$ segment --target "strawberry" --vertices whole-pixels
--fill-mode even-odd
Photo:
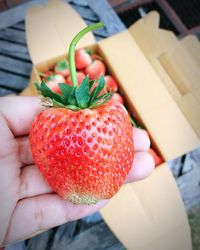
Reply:
[[[85,74],[81,72],[77,72],[77,78],[78,84],[79,86],[85,77]],[[66,80],[67,83],[71,85],[72,85],[72,81],[70,75]]]
[[[53,92],[57,93],[61,93],[60,88],[59,89],[58,83],[64,83],[66,82],[64,77],[62,75],[58,74],[52,74],[50,75],[45,78],[45,81],[47,85]]]
[[[64,77],[68,77],[70,72],[69,70],[68,63],[66,59],[59,61],[56,65],[54,69],[55,74],[60,74]]]
[[[155,166],[161,165],[160,164],[164,161],[162,159],[156,152],[153,148],[151,148],[148,150],[148,154],[149,152],[152,156],[155,162]]]
[[[106,69],[106,68],[103,62],[99,60],[94,60],[85,70],[85,74],[88,75],[90,80],[99,79],[99,78],[101,75],[105,75]]]
[[[132,126],[127,112],[122,104],[110,100],[112,94],[107,92],[99,97],[99,93],[105,88],[105,81],[103,75],[99,78],[97,86],[91,91],[94,83],[86,76],[79,87],[77,82],[74,58],[75,41],[77,43],[76,36],[72,41],[69,50],[69,55],[70,73],[72,80],[72,85],[64,84],[59,84],[62,94],[53,93],[44,82],[35,85],[44,97],[48,97],[45,104],[51,107],[44,110],[35,118],[30,130],[30,145],[33,157],[36,164],[44,177],[52,188],[62,197],[76,204],[93,204],[103,199],[108,199],[115,195],[125,181],[132,166],[134,154],[133,135]],[[102,23],[98,23],[87,27],[78,34],[79,40],[86,32],[98,27],[102,27]]]
[[[111,100],[121,103],[123,106],[124,104],[124,100],[122,96],[118,93],[114,93],[112,96]]]
[[[107,75],[103,78],[105,78],[105,83],[107,90],[108,91],[112,90],[112,92],[117,92],[119,87],[119,85],[115,79],[111,76],[109,75]]]
[[[76,51],[75,54],[75,60],[76,68],[79,70],[83,69],[90,65],[92,63],[91,52],[91,51],[84,49],[80,49]]]

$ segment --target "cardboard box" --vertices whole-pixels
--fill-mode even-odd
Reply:
[[[127,101],[127,108],[132,112],[136,112],[139,120],[148,130],[154,145],[165,161],[172,159],[193,149],[200,145],[200,122],[198,117],[200,113],[199,88],[197,81],[199,74],[200,59],[196,52],[200,47],[195,37],[189,37],[179,42],[171,32],[158,29],[159,17],[156,12],[152,12],[125,31],[96,43],[92,34],[88,34],[78,45],[78,47],[91,47],[103,57],[110,71],[120,83],[120,88]],[[143,250],[191,250],[191,244],[190,231],[186,213],[175,182],[166,163],[160,165],[148,179],[135,183],[125,185],[106,207],[101,210],[102,215],[109,226],[119,239],[128,249]],[[42,72],[52,67],[58,60],[66,57],[69,43],[75,34],[86,25],[70,6],[62,2],[53,0],[45,6],[37,6],[29,10],[26,19],[26,29],[28,48],[34,65],[29,86],[22,94],[27,95],[37,94],[32,82],[40,80],[38,72]]]

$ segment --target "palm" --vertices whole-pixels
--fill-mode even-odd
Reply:
[[[0,223],[1,227],[0,234],[0,244],[12,242],[29,237],[34,234],[39,232],[64,223],[68,221],[77,219],[85,216],[97,210],[105,204],[105,200],[95,205],[75,205],[62,199],[56,194],[53,191],[43,179],[37,168],[34,164],[31,154],[29,146],[28,134],[30,126],[35,116],[41,109],[37,98],[25,97],[10,97],[8,98],[2,98],[0,102],[0,109],[2,116],[0,116],[0,134],[1,142],[0,161],[0,202],[1,206],[0,215]],[[135,149],[138,151],[135,156],[135,166],[128,177],[128,181],[138,180],[147,176],[152,171],[153,165],[152,160],[148,154],[142,151],[148,150],[149,145],[149,141],[145,133],[135,129]]]

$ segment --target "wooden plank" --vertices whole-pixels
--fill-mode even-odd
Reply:
[[[18,44],[14,44],[14,43],[1,40],[0,41],[0,54],[18,58],[25,60],[30,61],[30,57],[26,46]]]
[[[1,86],[0,87],[0,95],[1,97],[4,96],[12,94],[16,94],[16,90],[7,89]]]
[[[5,72],[0,70],[0,86],[3,86],[16,91],[20,91],[24,89],[28,84],[29,78],[17,75],[12,74],[8,72]]]
[[[94,13],[94,11],[88,7],[85,7],[74,4],[71,4],[72,7],[78,12],[81,17],[87,20],[90,20],[94,22],[98,22],[99,20],[98,16]]]
[[[5,0],[7,4],[8,8],[10,8],[15,7],[15,6],[23,3],[24,2],[26,1],[24,0]]]
[[[155,1],[158,5],[164,12],[167,16],[173,23],[173,24],[180,33],[182,36],[187,34],[187,28],[183,22],[182,22],[180,18],[176,13],[174,10],[166,0],[155,0]]]
[[[104,249],[108,249],[111,247],[115,246],[114,250],[121,250],[125,248],[119,243],[119,242],[117,238],[113,235],[108,227],[105,223],[104,220],[96,225],[93,226],[82,232],[74,238],[72,242],[68,244],[68,248],[71,250],[80,249],[80,245],[82,250],[83,249],[92,250]],[[65,245],[66,247],[65,241],[60,241],[58,245],[54,248],[55,250],[59,247],[64,249]]]
[[[24,31],[16,30],[9,28],[1,30],[0,31],[0,37],[2,40],[6,40],[14,43],[24,44],[25,46],[26,42],[25,33]]]
[[[72,225],[70,230],[69,223],[57,228],[53,231],[52,229],[40,235],[39,235],[28,241],[28,244],[25,250],[45,249],[51,250],[64,249],[76,250],[81,248],[82,249],[92,250],[107,249],[124,250],[124,248],[117,239],[112,233],[104,221],[102,221],[91,227],[87,228],[84,227],[80,219],[76,224],[75,231]]]
[[[64,249],[76,250],[81,248],[82,249],[92,250],[107,249],[124,250],[123,246],[113,234],[103,220],[98,221],[100,222],[89,224],[85,223],[84,220],[78,220],[76,221],[67,223],[43,233],[28,240],[27,243],[26,250],[45,249],[51,250]]]
[[[107,31],[106,27],[105,27],[95,30],[92,31],[95,36],[100,36],[102,38],[108,37],[109,35],[108,31]],[[87,20],[85,20],[88,25],[95,23],[94,22]]]
[[[0,14],[0,29],[3,29],[13,25],[19,22],[24,20],[26,13],[27,10],[32,6],[36,4],[46,3],[48,1],[46,0],[32,0],[25,3],[13,8],[8,10],[1,13]]]
[[[2,11],[6,10],[7,7],[5,1],[1,0],[0,1],[0,11]]]
[[[88,6],[88,4],[87,0],[68,0],[69,3],[71,3],[75,4],[79,6],[84,6],[84,7]]]
[[[10,27],[11,28],[13,28],[19,30],[25,31],[25,24],[23,20],[22,22],[20,22]]]
[[[177,183],[187,211],[188,211],[194,208],[195,207],[199,207],[200,205],[200,167],[196,167],[186,174],[182,176],[177,179]]]
[[[15,59],[11,58],[6,56],[0,55],[0,69],[15,73],[16,74],[20,74],[24,76],[29,77],[32,67],[31,63],[25,62]]]
[[[26,2],[18,6],[8,10],[1,13],[0,14],[0,29],[3,29],[11,26],[14,25],[19,22],[23,21],[25,18],[26,13],[29,8],[35,5],[39,4],[43,4],[47,3],[48,0],[33,0]],[[73,4],[76,3],[76,5],[83,6],[83,7],[88,5],[87,1],[85,0],[76,0],[72,1],[68,0],[65,0],[65,2],[72,2]]]
[[[88,3],[90,7],[99,17],[100,21],[102,21],[105,25],[106,28],[109,35],[112,35],[117,33],[126,29],[125,25],[124,25],[120,19],[116,14],[108,2],[105,0],[98,1],[94,0],[88,0]]]

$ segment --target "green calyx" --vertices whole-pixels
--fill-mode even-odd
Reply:
[[[57,65],[57,70],[61,72],[64,70],[68,69],[68,64],[66,59],[64,59],[60,61]]]
[[[96,82],[98,82],[97,86],[92,90],[93,85],[96,81],[95,80],[91,81],[90,82],[88,76],[86,76],[80,85],[80,86],[75,87],[64,83],[60,83],[58,84],[61,92],[61,94],[56,93],[51,90],[46,84],[43,80],[41,84],[35,83],[35,85],[38,91],[40,91],[43,96],[51,99],[53,105],[49,105],[55,107],[60,107],[70,109],[76,111],[87,108],[95,108],[100,106],[107,102],[111,97],[112,95],[111,91],[103,94],[100,94],[103,89],[104,91],[105,81],[103,76],[99,77],[101,78]]]
[[[76,70],[75,63],[75,49],[76,45],[81,38],[87,33],[92,30],[103,27],[104,24],[100,22],[100,23],[93,24],[88,26],[82,30],[75,36],[70,45],[68,54],[69,58],[69,64],[70,74],[72,82],[72,86],[68,84],[64,83],[59,83],[58,85],[60,89],[61,94],[56,93],[51,90],[43,80],[41,84],[35,83],[37,90],[45,97],[52,100],[51,106],[56,107],[60,107],[70,109],[76,111],[81,109],[90,108],[95,108],[100,106],[107,102],[111,98],[112,94],[111,92],[107,92],[101,95],[102,90],[105,90],[105,83],[104,76],[101,76],[100,79],[90,81],[87,75],[79,86],[78,86]],[[98,83],[95,87],[93,86],[96,81]],[[65,62],[61,65],[66,67]]]

